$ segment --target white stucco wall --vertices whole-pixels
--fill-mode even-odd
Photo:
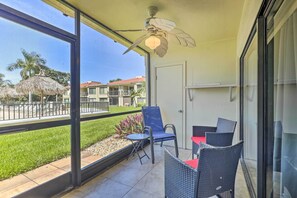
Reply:
[[[248,37],[253,26],[254,22],[256,18],[260,8],[262,4],[263,0],[245,0],[239,27],[237,38],[237,56],[240,57],[246,43]]]
[[[242,52],[259,10],[262,4],[262,0],[245,0],[244,7],[242,13],[241,20],[237,36],[233,38],[228,38],[221,40],[202,43],[198,43],[196,48],[186,48],[169,43],[169,49],[165,57],[161,58],[155,55],[151,55],[151,71],[152,105],[155,105],[155,67],[159,65],[164,65],[174,63],[186,62],[186,86],[192,85],[213,83],[230,84],[234,84],[239,85],[239,58]],[[195,89],[192,92],[194,99],[190,102],[185,88],[185,111],[186,116],[185,131],[182,133],[186,134],[186,147],[190,149],[191,147],[191,141],[190,139],[193,125],[216,125],[217,118],[220,117],[239,121],[239,87],[233,90],[233,96],[234,100],[230,103],[229,96],[229,88],[223,88]],[[237,124],[234,140],[235,142],[239,139],[239,123]]]
[[[200,44],[195,48],[186,48],[179,46],[175,46],[169,47],[168,53],[162,58],[152,55],[151,60],[152,100],[152,104],[155,105],[155,67],[168,64],[186,62],[186,86],[193,85],[213,83],[230,84],[236,84],[236,38],[231,39],[228,39]],[[231,103],[229,100],[229,88],[210,88],[208,89],[196,89],[192,90],[193,97],[193,101],[190,101],[187,94],[185,94],[185,103],[186,109],[184,110],[186,117],[185,129],[184,133],[186,136],[186,147],[191,148],[191,143],[192,125],[216,125],[217,118],[220,117],[236,120],[236,104],[238,100],[238,88],[232,90],[234,99]]]

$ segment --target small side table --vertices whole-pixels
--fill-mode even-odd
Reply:
[[[136,134],[131,134],[126,137],[126,138],[132,142],[133,148],[128,158],[128,160],[131,155],[134,156],[136,152],[136,154],[137,154],[141,164],[142,166],[142,162],[141,159],[146,156],[149,160],[150,159],[149,157],[143,148],[143,142],[149,138],[149,135],[145,134],[135,133]],[[142,150],[144,153],[144,155],[140,156],[138,152],[138,151]]]

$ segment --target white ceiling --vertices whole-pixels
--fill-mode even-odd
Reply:
[[[66,0],[71,4],[109,27],[113,29],[138,29],[144,27],[144,21],[147,17],[148,19],[147,8],[152,5],[159,7],[159,11],[156,16],[174,21],[178,27],[188,33],[195,39],[197,44],[212,41],[230,38],[235,38],[237,35],[244,0]],[[120,33],[124,36],[132,41],[143,34],[142,32],[134,33],[136,32],[131,33]]]

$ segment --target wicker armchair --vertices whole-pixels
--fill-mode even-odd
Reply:
[[[197,169],[192,168],[179,159],[174,156],[165,148],[165,197],[170,198],[202,198],[217,195],[225,197],[229,196],[234,197],[235,193],[234,189],[235,179],[238,163],[242,149],[243,143],[242,141],[235,145],[226,147],[204,148],[200,150],[199,164]]]
[[[237,122],[235,121],[225,119],[221,118],[218,118],[217,125],[216,127],[208,126],[193,126],[193,135],[191,139],[192,139],[192,158],[194,158],[194,156],[197,152],[199,148],[199,144],[201,141],[208,144],[215,146],[228,146],[232,145],[233,136],[236,126]],[[226,135],[221,135],[224,134],[227,133]]]

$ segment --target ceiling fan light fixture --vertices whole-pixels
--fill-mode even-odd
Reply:
[[[159,38],[155,36],[151,36],[145,40],[145,45],[151,49],[153,49],[151,50],[158,48],[156,47],[160,46],[161,42]]]

